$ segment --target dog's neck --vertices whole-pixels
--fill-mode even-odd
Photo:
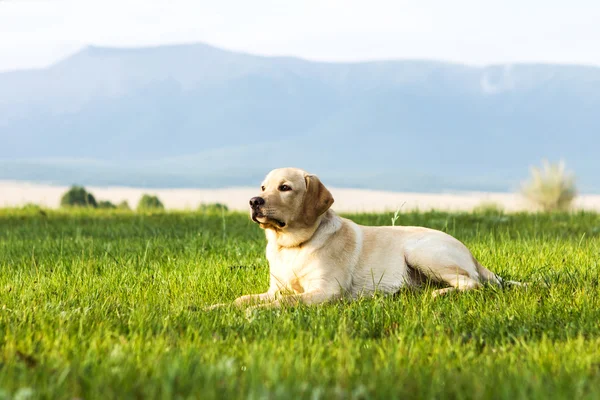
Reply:
[[[308,227],[290,228],[285,230],[267,229],[265,231],[267,239],[269,243],[275,243],[278,248],[289,248],[300,247],[308,243],[317,241],[319,237],[333,233],[340,227],[339,219],[333,210],[328,210],[326,213],[318,217],[314,225]]]

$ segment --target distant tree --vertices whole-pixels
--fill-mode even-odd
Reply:
[[[118,208],[111,202],[106,200],[101,200],[103,201],[99,201],[97,205],[97,208],[102,209],[114,209]]]
[[[541,168],[531,167],[531,180],[522,185],[522,194],[531,201],[539,206],[545,211],[563,211],[569,209],[576,195],[575,179],[572,173],[567,173],[565,169],[565,165],[562,161],[556,164],[551,164],[545,159]]]
[[[204,212],[208,213],[213,212],[218,212],[220,213],[224,211],[226,212],[229,210],[227,206],[227,205],[220,203],[201,203],[198,209],[200,212]]]
[[[137,211],[144,211],[161,210],[165,209],[163,203],[159,200],[157,196],[150,195],[144,194],[140,200],[137,206]]]
[[[91,207],[96,208],[97,206],[96,200],[92,194],[87,192],[85,188],[81,186],[73,185],[62,197],[60,203],[61,207]]]
[[[117,206],[117,209],[124,210],[131,210],[131,208],[126,200],[122,200]]]

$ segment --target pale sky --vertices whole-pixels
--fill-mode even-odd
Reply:
[[[444,60],[476,65],[519,62],[551,62],[577,64],[600,65],[600,0],[306,0],[82,0],[0,0],[0,71],[47,66],[87,45],[123,47],[202,42],[229,49],[265,55],[292,55],[314,60],[341,61],[412,58]]]

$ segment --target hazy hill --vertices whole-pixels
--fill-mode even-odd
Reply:
[[[200,44],[136,49],[118,49],[90,47],[47,69],[0,73],[0,179],[32,179],[67,183],[205,187],[255,184],[272,167],[295,165],[314,171],[335,185],[397,190],[483,189],[488,191],[513,189],[528,173],[528,167],[544,158],[563,159],[576,171],[583,190],[600,192],[600,68],[556,65],[516,65],[479,68],[429,61],[390,61],[355,63],[320,63],[291,58],[262,57],[226,51]]]

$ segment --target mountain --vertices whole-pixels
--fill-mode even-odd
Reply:
[[[552,160],[564,159],[576,174],[582,191],[600,192],[600,67],[535,64],[495,65],[481,68],[430,61],[390,61],[347,63],[324,63],[284,57],[265,57],[227,51],[202,44],[128,49],[90,47],[46,69],[0,73],[0,178],[68,183],[177,187],[210,187],[257,184],[270,168],[296,165],[319,174],[330,185],[396,190],[434,191],[445,190],[514,190],[528,175],[528,167],[545,158]]]

